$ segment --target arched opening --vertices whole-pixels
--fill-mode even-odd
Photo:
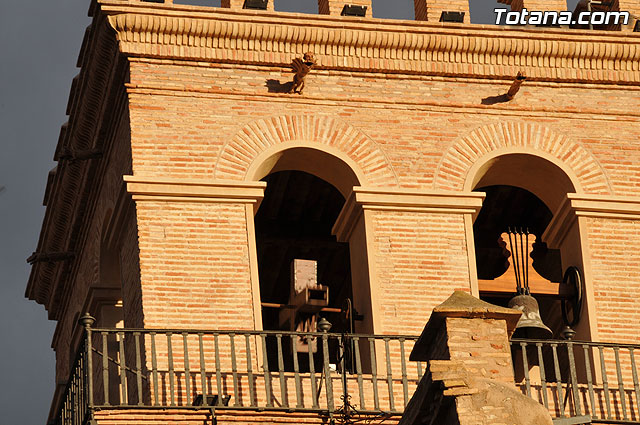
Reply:
[[[535,244],[521,243],[521,263],[527,273],[532,295],[538,303],[541,321],[552,331],[552,339],[563,339],[565,326],[571,325],[576,332],[575,340],[591,340],[591,334],[586,311],[583,307],[583,319],[576,324],[565,322],[562,313],[562,298],[568,296],[567,285],[562,284],[564,272],[571,266],[584,272],[579,226],[577,221],[563,221],[561,211],[568,194],[581,191],[571,172],[564,169],[562,164],[532,154],[518,153],[509,153],[490,157],[477,165],[469,176],[467,184],[470,189],[487,193],[482,208],[474,221],[473,228],[479,291],[481,299],[505,307],[516,294],[516,275],[513,264],[518,261],[512,244],[518,244],[516,236],[504,235],[509,229],[532,234],[523,239],[535,239]],[[552,349],[546,345],[539,353],[534,347],[527,349],[528,375],[532,382],[541,382],[541,376],[568,383],[566,357],[560,357],[560,377],[556,373]],[[513,346],[512,350],[516,382],[523,382],[525,370],[521,346]],[[563,239],[547,240],[548,228],[565,226]],[[517,337],[538,338],[540,334],[533,328],[526,328],[524,332],[515,332]],[[543,360],[545,371],[539,370]],[[585,380],[581,374],[578,379]]]
[[[331,230],[345,202],[344,197],[334,186],[311,174],[300,171],[281,171],[270,174],[262,179],[267,185],[264,198],[255,217],[255,225],[261,300],[266,305],[280,305],[289,304],[292,281],[291,263],[296,259],[317,261],[317,283],[329,288],[328,308],[340,309],[347,299],[353,299],[349,251],[349,244],[337,241]],[[263,309],[263,329],[268,330],[282,329],[281,316],[282,308],[267,307]],[[334,326],[334,330],[341,331],[345,330],[338,313],[324,311],[320,314],[327,317]]]
[[[327,147],[311,148],[290,146],[274,152],[268,152],[257,159],[249,170],[251,180],[261,180],[267,183],[264,196],[255,214],[254,223],[261,310],[261,326],[266,330],[315,332],[321,317],[332,323],[331,332],[374,333],[364,223],[361,219],[346,240],[338,240],[333,231],[349,196],[362,180],[360,170],[348,157]],[[311,261],[315,269],[303,279],[309,279],[311,288],[329,292],[323,300],[300,301],[296,288],[298,260]],[[309,366],[307,359],[309,346],[304,342],[293,347],[285,345],[284,368],[291,369],[293,356],[288,354],[292,350],[304,357],[299,366],[302,371]],[[269,357],[278,353],[276,338],[267,339]],[[321,359],[322,351],[314,346],[312,350],[317,361]],[[337,347],[331,347],[330,356],[338,353]],[[269,359],[269,364],[277,364],[278,358]]]
[[[509,230],[528,231],[536,241],[531,250],[525,248],[530,276],[529,280],[536,279],[541,283],[542,290],[531,290],[532,294],[539,304],[542,321],[552,330],[554,338],[560,338],[564,323],[561,312],[560,294],[553,291],[562,289],[561,284],[564,272],[572,265],[583,271],[578,223],[569,224],[572,228],[567,230],[567,235],[559,245],[548,246],[545,233],[569,193],[574,193],[580,190],[561,165],[536,155],[523,153],[508,153],[491,157],[478,165],[467,181],[472,190],[486,192],[486,197],[483,206],[475,220],[473,227],[477,271],[481,298],[498,305],[506,305],[516,292],[516,283],[513,269],[514,255],[508,261],[510,241],[506,240],[499,242],[501,235]],[[578,324],[576,330],[581,338],[590,338],[589,327]],[[501,281],[502,287],[496,284],[491,286],[490,281]]]

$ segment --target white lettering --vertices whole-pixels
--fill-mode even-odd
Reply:
[[[508,12],[506,16],[506,21],[504,22],[508,25],[518,25],[520,21],[520,13],[518,12]]]
[[[568,25],[572,24],[572,12],[566,11],[562,11],[564,12],[560,12],[558,23],[560,25]]]
[[[541,25],[543,21],[543,13],[539,11],[532,11],[530,15],[530,18],[528,22],[531,25]]]
[[[593,12],[591,16],[591,23],[595,25],[603,25],[606,19],[605,12],[603,12],[597,11],[599,12]]]

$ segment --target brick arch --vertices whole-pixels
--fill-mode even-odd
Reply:
[[[512,153],[525,153],[539,156],[552,161],[571,174],[580,192],[595,194],[612,194],[611,186],[604,171],[592,154],[580,145],[546,127],[535,124],[513,122],[494,124],[478,128],[462,138],[446,151],[437,168],[434,180],[434,189],[464,190],[471,171],[483,157],[489,157],[500,151]]]
[[[360,181],[360,185],[379,187],[398,186],[397,177],[385,154],[378,145],[362,132],[343,122],[327,116],[303,115],[285,115],[254,121],[245,126],[223,148],[217,159],[215,174],[215,179],[238,180],[245,180],[252,163],[264,152],[282,145],[310,148],[316,147],[327,152],[333,152],[360,169],[353,171],[363,177],[365,181]]]

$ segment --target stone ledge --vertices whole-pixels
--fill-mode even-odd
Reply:
[[[128,193],[132,194],[132,199],[136,201],[156,201],[189,202],[238,203],[257,203],[264,197],[265,182],[248,182],[206,181],[199,180],[155,178],[151,177],[124,176]]]
[[[462,192],[428,191],[413,189],[385,189],[358,187],[354,187],[353,191],[347,200],[335,223],[332,232],[341,241],[347,241],[363,210],[407,212],[445,214],[476,214],[480,211],[485,194],[480,192]]]
[[[558,248],[573,225],[579,217],[586,217],[612,219],[635,220],[640,220],[640,198],[632,197],[601,195],[575,194],[567,194],[567,197],[555,214],[542,236],[542,240],[547,243],[550,248]]]

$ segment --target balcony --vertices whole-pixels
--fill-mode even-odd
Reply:
[[[87,327],[86,337],[73,367],[56,422],[61,425],[80,425],[91,423],[95,412],[107,410],[191,410],[208,412],[212,416],[221,411],[291,412],[316,414],[331,423],[385,418],[398,420],[425,371],[425,364],[407,360],[417,337],[268,331],[210,331],[198,330],[100,329]],[[512,340],[512,355],[517,386],[526,394],[548,407],[557,424],[591,423],[626,424],[640,423],[640,387],[635,356],[640,346],[634,345],[546,340]]]
[[[315,413],[331,421],[334,417],[371,418],[400,417],[425,369],[423,363],[407,361],[417,336],[382,336],[347,334],[283,332],[277,331],[229,331],[122,329],[89,329],[76,359],[57,420],[57,424],[72,425],[89,423],[95,411],[113,409],[162,409],[218,411],[223,410],[300,412]]]

